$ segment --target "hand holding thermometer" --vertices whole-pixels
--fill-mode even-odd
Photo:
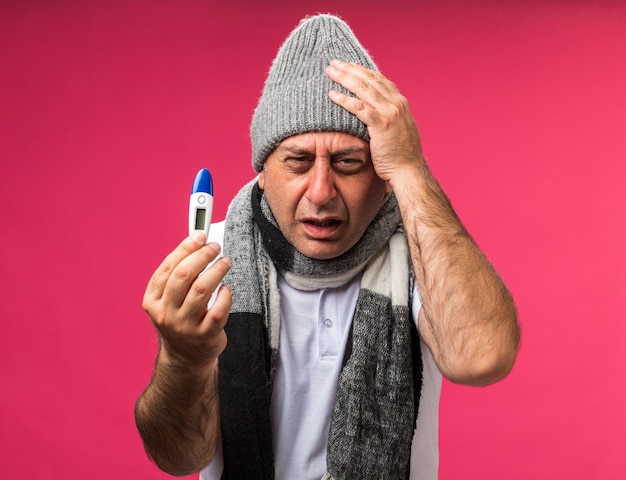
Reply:
[[[211,175],[208,169],[204,168],[197,173],[194,181],[190,198],[189,213],[189,235],[198,230],[203,231],[208,239],[208,235],[212,217],[213,205],[213,184]]]

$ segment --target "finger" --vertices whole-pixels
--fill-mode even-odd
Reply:
[[[220,251],[220,246],[215,243],[210,243],[193,252],[182,258],[170,273],[163,289],[161,300],[169,306],[177,309],[181,307],[187,296],[191,287],[198,277],[206,268],[218,255]]]
[[[169,277],[180,261],[192,253],[203,247],[205,240],[204,234],[200,232],[194,232],[192,235],[186,238],[169,254],[165,258],[153,274],[147,285],[144,301],[153,301],[161,298],[166,284]]]
[[[343,82],[352,82],[354,86],[358,87],[358,83],[354,83],[356,81],[374,85],[384,91],[388,89],[388,87],[385,83],[385,77],[378,72],[356,63],[342,61],[334,58],[327,67],[327,72]]]
[[[215,336],[223,330],[228,318],[232,304],[232,295],[229,287],[225,285],[222,285],[217,293],[215,301],[202,320],[201,329],[204,333]]]
[[[209,300],[232,265],[230,259],[226,257],[222,257],[209,268],[196,278],[191,285],[183,303],[180,308],[180,314],[183,318],[196,319],[200,320],[206,311]]]
[[[412,133],[416,129],[415,124],[407,99],[398,92],[393,99],[385,99],[377,103],[369,103],[364,101],[360,98],[356,98],[331,89],[328,94],[331,100],[356,116],[367,125],[369,132],[371,138],[378,137],[381,133],[390,132],[395,129],[401,128]]]
[[[394,97],[397,91],[397,89],[394,84],[381,74],[358,64],[345,62],[337,60],[333,60],[326,69],[327,75],[333,80],[340,84],[365,102],[374,104]]]
[[[355,97],[348,95],[336,90],[330,90],[328,93],[330,100],[353,114],[369,127],[372,127],[381,120],[381,114],[374,105],[375,101],[372,99],[375,94],[371,94],[369,99],[365,99],[363,93],[359,94],[354,91],[351,92],[358,96]],[[383,103],[379,99],[376,103],[377,104]]]

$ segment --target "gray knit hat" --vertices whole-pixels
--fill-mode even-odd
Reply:
[[[376,65],[345,22],[334,16],[325,14],[304,18],[283,44],[273,62],[265,84],[262,96],[255,110],[251,123],[252,161],[255,171],[260,172],[268,156],[282,140],[293,135],[314,131],[338,131],[348,133],[369,142],[369,137],[366,125],[355,116],[329,99],[328,92],[332,89],[353,95],[327,77],[325,69],[333,58],[357,63],[377,71]]]

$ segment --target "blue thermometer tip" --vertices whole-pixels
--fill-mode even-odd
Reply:
[[[213,194],[213,184],[211,175],[208,169],[204,168],[199,170],[195,178],[192,189],[192,194],[200,192],[206,193],[212,196]]]

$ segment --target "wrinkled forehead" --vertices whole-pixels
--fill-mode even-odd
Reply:
[[[295,152],[298,151],[309,152],[324,151],[333,154],[341,152],[348,153],[365,153],[369,155],[369,143],[363,139],[345,132],[333,131],[329,132],[307,132],[291,136],[286,138],[279,143],[275,150],[277,152],[291,151]]]

